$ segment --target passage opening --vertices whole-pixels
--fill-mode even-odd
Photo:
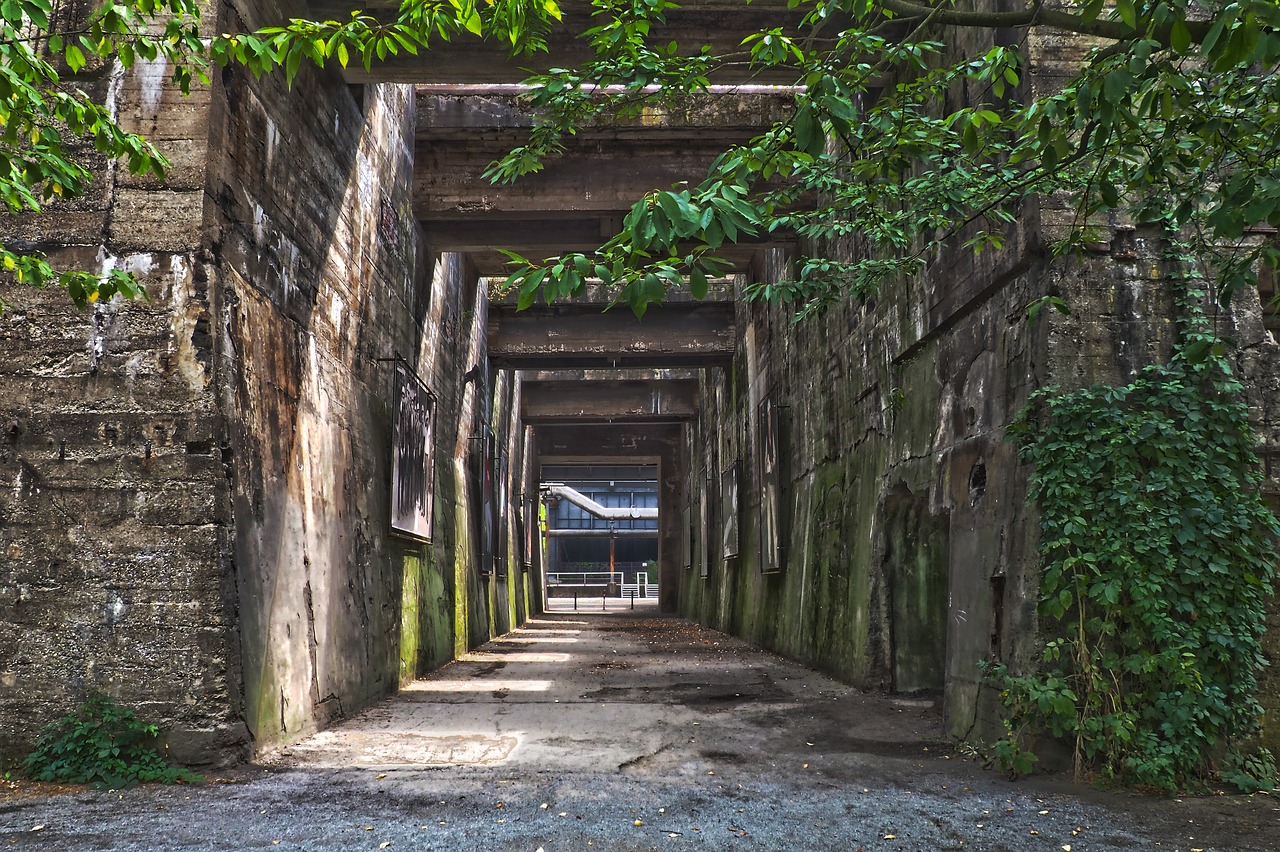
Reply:
[[[540,487],[546,512],[547,564],[544,574],[546,610],[586,612],[657,606],[659,595],[659,533],[657,465],[556,464],[542,466]]]

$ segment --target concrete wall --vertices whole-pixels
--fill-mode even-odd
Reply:
[[[712,569],[704,580],[693,569],[681,572],[680,612],[870,689],[941,692],[947,732],[956,738],[998,736],[998,696],[981,681],[979,662],[1000,659],[1017,672],[1036,661],[1038,588],[1037,517],[1027,500],[1028,474],[1005,433],[1035,388],[1128,383],[1143,366],[1168,360],[1175,334],[1175,311],[1156,233],[1119,222],[1082,257],[1050,260],[1040,248],[1042,234],[1054,232],[1059,214],[1052,204],[1024,216],[1000,255],[937,257],[927,273],[865,308],[843,303],[822,318],[793,325],[787,309],[740,305],[737,320],[742,337],[731,369],[707,374],[701,414],[688,444],[692,471],[719,471],[742,459],[741,556],[721,559],[719,519],[728,508],[712,487]],[[1219,325],[1237,346],[1236,357],[1266,465],[1268,495],[1280,494],[1275,396],[1280,348],[1265,327],[1257,293],[1241,293],[1229,310],[1217,308]],[[760,546],[761,467],[758,410],[766,397],[783,404],[785,568],[774,574]],[[1268,712],[1263,741],[1275,745],[1280,704],[1280,677],[1267,670],[1261,692]],[[1029,322],[1026,305],[1047,293],[1063,297],[1071,312],[1042,311]],[[1266,645],[1272,658],[1280,657],[1280,627],[1275,606]],[[777,279],[784,259],[775,255],[756,272],[762,280]],[[696,520],[700,498],[695,492],[690,502]]]
[[[393,357],[400,355],[417,367],[420,254],[408,193],[412,169],[413,97],[407,87],[379,86],[351,89],[335,74],[304,73],[289,92],[278,75],[256,81],[244,71],[228,69],[219,86],[209,181],[208,239],[218,267],[215,306],[220,402],[227,427],[235,524],[233,559],[239,599],[246,721],[259,744],[297,736],[395,689],[400,677],[400,610],[403,575],[426,557],[425,548],[391,539],[388,528]]]
[[[744,333],[732,370],[712,374],[704,389],[704,411],[692,442],[693,468],[719,471],[735,460],[743,461],[740,557],[720,560],[718,522],[713,522],[714,556],[707,579],[686,571],[681,589],[681,612],[866,687],[910,692],[948,687],[945,705],[949,730],[963,736],[975,722],[979,659],[1025,654],[1033,635],[1034,610],[1023,595],[1032,585],[1026,574],[1035,546],[1034,520],[1025,504],[1025,476],[1003,431],[1040,380],[1045,327],[1025,323],[1022,310],[1047,284],[1037,254],[1015,239],[1015,250],[992,266],[970,269],[970,276],[927,278],[871,308],[842,304],[823,317],[795,326],[786,307],[740,306],[738,322]],[[781,404],[786,564],[778,573],[762,574],[759,520],[761,485],[758,409],[767,396]],[[782,273],[777,257],[759,275],[775,277]],[[940,258],[937,269],[964,269]]]
[[[138,274],[150,298],[145,302],[96,304],[82,312],[72,306],[65,294],[0,284],[0,296],[12,306],[0,319],[0,424],[0,474],[6,486],[0,494],[0,764],[24,752],[41,726],[73,708],[87,693],[104,690],[171,728],[173,753],[181,758],[234,759],[244,755],[248,737],[239,713],[239,676],[235,594],[229,571],[230,503],[209,305],[212,273],[201,230],[211,93],[203,88],[184,100],[167,85],[164,65],[142,62],[129,72],[111,64],[91,69],[82,84],[115,109],[124,128],[150,134],[174,164],[166,180],[132,176],[115,163],[96,162],[93,182],[84,198],[50,205],[46,215],[5,218],[4,239],[46,251],[54,263],[92,269],[125,268]],[[76,3],[59,10],[75,15]]]
[[[43,247],[57,261],[91,267],[125,266],[139,275],[151,296],[145,303],[112,302],[79,313],[62,294],[6,286],[2,296],[14,307],[0,318],[5,363],[0,367],[0,761],[24,754],[41,725],[70,710],[90,691],[104,690],[168,728],[178,758],[219,763],[287,742],[365,705],[526,617],[525,577],[482,583],[475,559],[473,478],[467,448],[482,418],[491,418],[509,452],[514,478],[524,473],[523,435],[508,424],[519,393],[512,379],[496,395],[485,379],[485,304],[475,273],[456,255],[437,256],[425,245],[411,209],[415,101],[410,86],[349,86],[336,73],[304,68],[289,90],[278,75],[259,79],[228,69],[208,88],[185,100],[168,85],[164,67],[104,68],[92,84],[126,124],[158,140],[175,165],[165,181],[131,177],[109,163],[100,165],[89,196],[53,209],[52,215],[5,220],[5,237]],[[391,535],[389,522],[394,357],[404,358],[435,395],[435,536],[430,544]],[[215,21],[223,29],[263,23],[239,16],[225,5]],[[266,15],[267,6],[240,6],[239,15]]]
[[[998,697],[981,683],[978,663],[1000,659],[1016,671],[1035,661],[1038,576],[1037,519],[1027,500],[1027,471],[1005,438],[1006,428],[1036,387],[1127,382],[1145,365],[1166,361],[1174,335],[1174,312],[1155,235],[1122,221],[1103,224],[1103,238],[1081,257],[1050,260],[1043,246],[1069,228],[1072,212],[1050,198],[1024,210],[999,253],[942,252],[918,278],[898,284],[873,305],[839,304],[824,317],[793,326],[788,309],[739,305],[739,344],[731,370],[710,372],[703,383],[702,412],[687,446],[693,471],[718,471],[741,459],[741,556],[726,560],[719,555],[719,519],[727,508],[711,489],[713,557],[708,578],[681,572],[680,612],[870,688],[909,692],[942,688],[947,731],[954,737],[998,735]],[[1237,357],[1267,465],[1269,494],[1280,494],[1276,450],[1280,410],[1274,405],[1280,350],[1264,326],[1256,294],[1242,294],[1219,321],[1238,346]],[[770,574],[760,544],[761,465],[758,408],[767,397],[782,405],[785,483],[782,502],[788,543],[783,571]],[[1040,34],[1031,40],[1026,91],[1049,92],[1074,70],[1086,45],[1076,39]],[[1069,315],[1047,310],[1028,323],[1025,306],[1048,293],[1065,299]],[[1280,675],[1266,673],[1262,690],[1269,720],[1280,718]],[[755,271],[757,280],[777,280],[786,259],[774,254]],[[1273,658],[1280,657],[1280,609],[1267,640]],[[1278,726],[1270,720],[1264,738],[1275,745]],[[986,45],[954,43],[970,52]]]

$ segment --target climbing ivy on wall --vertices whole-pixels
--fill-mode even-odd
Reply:
[[[1246,407],[1219,342],[1205,330],[1187,332],[1170,363],[1146,368],[1129,386],[1095,386],[1071,392],[1042,389],[1012,430],[1023,460],[1033,465],[1032,492],[1040,507],[1042,574],[1038,612],[1046,641],[1038,671],[1017,677],[1000,670],[1011,735],[996,750],[1015,770],[1027,771],[1034,757],[1019,750],[1014,734],[1029,725],[1074,743],[1075,770],[1107,781],[1173,790],[1203,785],[1218,769],[1225,780],[1253,789],[1274,784],[1274,763],[1264,750],[1245,756],[1238,749],[1256,730],[1262,710],[1255,696],[1258,672],[1265,664],[1260,645],[1274,569],[1277,522],[1259,497],[1260,479]]]

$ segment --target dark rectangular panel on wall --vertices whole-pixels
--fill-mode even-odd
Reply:
[[[496,500],[496,439],[490,426],[486,424],[481,427],[480,434],[471,437],[472,463],[475,488],[474,486],[472,498],[476,513],[477,551],[479,572],[485,576],[493,574],[496,552],[497,520],[495,516]]]
[[[766,397],[758,406],[758,466],[761,486],[759,515],[760,563],[762,573],[781,572],[785,568],[786,552],[784,489],[785,483],[782,468],[783,459],[781,407],[772,397]]]
[[[739,480],[741,463],[737,459],[722,471],[720,495],[721,517],[721,557],[726,560],[738,557],[740,546],[739,515]]]
[[[686,570],[692,568],[695,550],[694,533],[692,518],[692,505],[686,505],[682,511],[683,555],[683,565]]]
[[[532,568],[534,555],[541,546],[541,527],[540,512],[541,500],[537,491],[526,497],[524,503],[524,516],[523,520],[524,540],[523,566],[526,571]]]
[[[434,395],[414,373],[408,363],[397,358],[394,363],[394,424],[392,458],[391,530],[393,534],[422,541],[430,541],[432,533],[434,455],[433,451]]]
[[[708,469],[703,469],[699,478],[700,506],[698,549],[698,556],[700,576],[706,579],[709,575],[713,552],[711,545],[711,533],[712,525],[711,516],[714,493],[714,482]]]
[[[495,479],[493,491],[494,505],[493,512],[495,541],[495,574],[499,577],[506,577],[508,570],[507,566],[509,553],[507,516],[508,512],[507,488],[509,465],[508,451],[502,450],[496,460]]]

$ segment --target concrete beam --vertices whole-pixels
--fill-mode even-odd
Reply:
[[[679,448],[683,429],[683,425],[669,424],[616,423],[612,424],[537,424],[534,429],[540,464],[589,463],[616,463],[624,459],[630,464],[655,462]]]
[[[528,77],[528,68],[540,73],[554,67],[575,68],[594,58],[587,42],[578,35],[597,23],[592,5],[584,0],[563,0],[560,5],[564,20],[547,35],[547,51],[513,58],[508,45],[499,41],[460,37],[452,42],[435,41],[429,50],[414,56],[404,53],[376,61],[367,72],[359,62],[352,62],[345,72],[350,83],[390,82],[411,83],[504,84],[517,83]],[[736,54],[746,60],[741,43],[746,36],[782,25],[793,29],[803,15],[804,9],[788,10],[786,0],[756,0],[752,4],[731,0],[693,0],[667,13],[667,22],[652,24],[649,43],[663,45],[673,40],[680,42],[682,54],[697,55],[705,44],[716,54]],[[379,0],[357,3],[346,0],[309,0],[309,18],[346,19],[354,8],[366,9],[390,19],[399,4]],[[719,82],[794,82],[795,73],[750,68],[744,60],[714,72],[713,79]]]
[[[496,368],[523,369],[665,367],[700,367],[726,365],[732,360],[735,343],[734,304],[727,302],[698,302],[653,305],[641,320],[623,306],[603,312],[600,305],[578,304],[535,306],[520,312],[510,305],[490,304],[488,320],[488,351],[491,364]]]
[[[497,218],[484,220],[430,221],[422,223],[427,247],[434,254],[447,251],[464,253],[479,275],[488,278],[506,277],[512,270],[511,262],[499,249],[510,250],[538,261],[571,252],[592,252],[618,232],[623,212],[601,216],[572,219],[531,219]],[[764,247],[793,247],[798,243],[793,234],[777,232],[754,237],[742,236],[742,242],[724,246],[715,253],[729,264],[725,274],[746,274],[756,263],[756,254]]]
[[[786,120],[793,112],[797,89],[790,87],[744,85],[716,88],[690,95],[665,97],[662,103],[649,106],[637,115],[606,114],[583,123],[575,134],[580,138],[603,136],[612,139],[686,138],[701,141],[713,139],[725,144],[750,139],[778,121]],[[536,122],[536,114],[521,99],[528,89],[521,85],[495,87],[443,85],[420,85],[416,87],[417,138],[422,141],[464,140],[472,144],[478,138],[503,138],[519,144]]]
[[[531,370],[521,371],[520,378],[523,383],[534,382],[605,381],[624,381],[647,382],[698,380],[701,371],[689,368],[667,369],[657,369],[637,368],[626,370],[563,369],[559,370]]]
[[[695,380],[644,381],[577,380],[573,381],[524,381],[521,386],[522,418],[528,423],[579,422],[587,421],[668,422],[692,419],[696,415],[699,383]]]
[[[483,278],[505,278],[513,269],[508,258],[499,252],[497,247],[515,251],[534,260],[541,260],[574,251],[588,251],[599,247],[605,241],[601,240],[592,246],[586,247],[575,244],[550,244],[536,245],[495,241],[495,248],[470,251],[466,253],[469,262]],[[756,262],[756,257],[763,246],[794,246],[795,242],[779,239],[757,244],[746,243],[726,245],[716,251],[716,256],[726,261],[727,266],[724,270],[726,275],[746,274]]]
[[[551,215],[561,219],[580,218],[584,216],[616,217],[647,193],[683,182],[695,183],[704,178],[713,159],[725,150],[725,142],[670,141],[660,137],[649,140],[609,140],[604,138],[573,140],[564,155],[548,160],[541,172],[523,177],[511,185],[496,185],[484,176],[485,168],[512,149],[512,140],[477,139],[467,144],[419,142],[415,156],[414,207],[417,218],[424,221],[505,218],[517,219]]]

